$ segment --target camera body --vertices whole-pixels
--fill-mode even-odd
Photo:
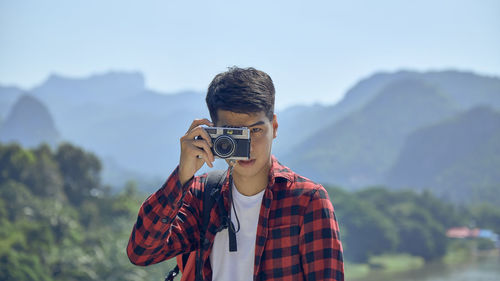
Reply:
[[[236,128],[226,127],[204,127],[205,131],[209,134],[213,145],[211,149],[213,154],[215,158],[227,159],[232,160],[246,160],[250,159],[250,145],[251,141],[250,136],[250,130],[245,127]]]

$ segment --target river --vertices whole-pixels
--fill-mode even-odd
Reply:
[[[490,256],[477,257],[468,262],[455,265],[447,265],[440,263],[430,264],[420,269],[394,275],[389,275],[371,276],[370,278],[362,279],[364,281],[443,281],[500,281],[500,255],[488,255]],[[349,277],[345,279],[349,281]]]

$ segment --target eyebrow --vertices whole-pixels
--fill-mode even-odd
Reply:
[[[252,127],[265,124],[265,122],[263,121],[259,121],[251,125],[247,126],[248,127]]]
[[[256,126],[265,124],[265,122],[261,120],[262,121],[259,121],[253,124],[247,126],[243,126],[243,127],[247,127],[248,128]],[[220,127],[232,127],[234,126],[226,125],[224,125],[222,126]]]

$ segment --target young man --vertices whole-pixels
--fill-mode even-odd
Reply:
[[[298,175],[279,163],[271,153],[272,141],[277,135],[278,124],[274,110],[275,89],[271,78],[264,72],[251,68],[243,69],[234,67],[214,78],[208,89],[206,100],[213,123],[206,119],[195,120],[180,141],[181,153],[179,164],[161,188],[147,199],[141,207],[137,221],[132,231],[127,250],[130,261],[138,265],[147,265],[159,262],[203,247],[203,280],[344,280],[342,248],[333,207],[324,188],[320,185]],[[204,241],[200,244],[200,230],[205,179],[206,175],[194,176],[205,163],[211,168],[214,157],[211,150],[212,142],[202,125],[222,127],[246,127],[250,129],[251,139],[250,160],[238,160],[233,167],[231,181],[229,172],[221,189],[224,211],[216,203],[210,213],[210,219]],[[237,251],[229,251],[227,223],[223,225],[224,213],[228,214],[236,229]]]

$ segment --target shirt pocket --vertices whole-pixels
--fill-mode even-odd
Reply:
[[[278,244],[282,247],[289,247],[293,245],[298,245],[299,238],[300,232],[300,225],[282,225],[278,226],[270,227],[268,231],[268,242],[272,242],[274,244]]]

